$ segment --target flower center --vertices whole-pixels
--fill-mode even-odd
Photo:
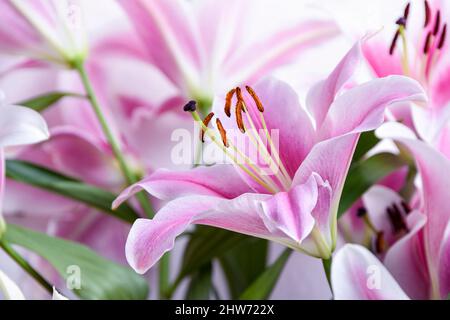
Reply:
[[[447,30],[447,23],[442,24],[440,9],[433,12],[427,0],[424,0],[424,23],[421,36],[418,44],[416,47],[416,54],[419,60],[417,64],[418,68],[415,75],[421,82],[428,83],[429,78],[434,65],[442,53],[442,49],[445,43]],[[411,75],[411,67],[408,54],[407,29],[407,25],[410,9],[410,4],[409,2],[405,8],[403,16],[396,20],[398,27],[395,33],[389,49],[389,54],[392,55],[396,49],[399,38],[402,43],[402,53],[401,57],[402,68],[405,75]]]
[[[251,87],[246,86],[246,98],[241,87],[234,88],[228,92],[225,99],[224,112],[226,117],[231,118],[233,114],[237,130],[226,129],[220,118],[216,116],[214,127],[211,122],[215,115],[212,111],[202,120],[195,107],[195,101],[190,101],[185,105],[184,110],[192,113],[193,118],[201,126],[200,139],[203,144],[206,136],[220,148],[226,156],[255,182],[270,193],[275,193],[288,190],[293,181],[280,158],[277,146],[273,138],[274,130],[269,131],[264,115],[264,106],[257,94]],[[234,105],[234,112],[231,111]]]

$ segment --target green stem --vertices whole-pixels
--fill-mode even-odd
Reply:
[[[328,259],[322,259],[322,262],[326,276],[331,292],[333,292],[331,281],[331,271],[332,259],[331,257]]]
[[[169,299],[171,298],[170,289],[169,274],[170,276],[170,253],[166,252],[160,260],[159,265],[159,293],[160,299]]]
[[[51,294],[53,294],[53,286],[37,271],[33,267],[16,251],[4,240],[0,240],[0,246],[18,265],[31,276],[46,290]]]
[[[138,181],[136,176],[129,167],[126,162],[121,151],[120,146],[109,127],[94,91],[83,63],[81,62],[74,63],[74,67],[78,72],[80,76],[88,98],[92,106],[94,112],[110,145],[128,186]],[[142,192],[136,194],[136,197],[145,213],[150,218],[154,217],[154,212],[148,199]]]

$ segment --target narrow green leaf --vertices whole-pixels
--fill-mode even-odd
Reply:
[[[148,288],[147,281],[130,269],[107,260],[85,246],[69,241],[54,237],[14,225],[8,224],[4,239],[10,243],[23,247],[34,252],[48,261],[57,271],[63,279],[76,286],[76,281],[71,282],[78,274],[80,277],[80,288],[72,290],[82,299],[146,299],[148,294]]]
[[[342,216],[369,188],[385,177],[397,170],[406,165],[406,163],[399,157],[393,154],[387,153],[381,153],[353,164],[349,171],[343,190],[342,196],[339,204],[338,217]]]
[[[46,94],[42,95],[17,103],[17,105],[24,106],[28,107],[38,112],[42,112],[43,111],[60,100],[65,97],[84,97],[78,94],[65,92],[51,92]]]
[[[235,247],[231,249],[219,258],[220,263],[226,277],[230,293],[232,299],[236,299],[257,279],[259,275],[263,273],[266,267],[268,250],[268,241],[255,238],[249,238],[249,239],[240,243]]]
[[[275,286],[282,271],[292,251],[291,249],[285,249],[285,250],[272,265],[267,268],[245,291],[240,297],[241,300],[253,300],[268,299],[272,291]]]
[[[353,157],[353,162],[356,162],[360,160],[363,156],[380,142],[380,139],[377,138],[374,131],[369,131],[361,134],[356,148]]]
[[[134,222],[138,217],[137,213],[129,206],[126,204],[121,205],[118,209],[112,211],[111,206],[113,201],[117,196],[109,192],[91,185],[86,184],[75,179],[37,165],[28,162],[16,160],[6,160],[6,176],[11,179],[37,187],[42,188],[72,199],[83,202],[89,205],[130,223]]]
[[[212,260],[222,255],[239,243],[247,239],[248,237],[244,235],[220,229],[204,226],[198,226],[196,230],[193,234],[185,250],[182,267],[179,276],[181,278],[191,273]]]
[[[210,294],[212,290],[213,283],[212,282],[212,263],[208,263],[195,272],[192,276],[186,293],[186,299],[191,300],[206,300],[210,298]]]

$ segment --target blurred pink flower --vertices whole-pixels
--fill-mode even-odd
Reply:
[[[82,27],[82,20],[80,7],[75,0],[66,1],[46,0],[37,0],[33,1],[19,0],[6,0],[0,2],[0,50],[4,52],[23,55],[28,57],[69,66],[76,60],[83,60],[87,52],[87,45]]]
[[[143,43],[145,52],[135,53],[155,65],[178,88],[180,97],[194,99],[208,108],[215,94],[223,93],[229,88],[238,84],[252,84],[275,68],[292,60],[305,50],[337,35],[338,30],[335,24],[329,21],[323,21],[299,17],[297,24],[287,27],[258,17],[255,9],[264,4],[259,1],[229,1],[223,2],[203,0],[189,2],[177,0],[158,0],[154,1],[144,0],[128,1],[119,1],[132,21]],[[255,35],[247,31],[254,28],[267,31]],[[129,37],[115,43],[119,46],[127,46]]]
[[[244,150],[240,156],[245,162],[234,159],[235,165],[221,164],[180,172],[159,170],[146,179],[130,187],[121,194],[114,204],[118,205],[135,193],[143,189],[159,199],[171,201],[159,211],[153,220],[140,219],[135,222],[128,238],[126,252],[128,261],[133,268],[142,273],[149,269],[164,253],[172,248],[176,237],[192,224],[206,224],[274,241],[316,257],[329,258],[336,244],[336,213],[343,185],[360,132],[373,129],[382,123],[384,110],[387,106],[402,101],[425,100],[423,90],[415,81],[399,76],[377,79],[345,91],[345,84],[353,74],[360,56],[360,44],[357,43],[326,80],[313,87],[308,97],[308,109],[313,111],[315,124],[300,105],[296,93],[287,85],[279,81],[269,79],[259,83],[255,89],[260,98],[256,98],[251,87],[237,99],[236,120],[228,117],[229,111],[223,110],[224,98],[216,98],[213,108],[214,113],[223,123],[225,128],[245,130],[245,137],[258,140],[250,128],[262,129],[267,135],[272,130],[279,130],[279,154],[275,148],[258,144],[257,155],[265,160],[271,171],[262,175],[255,158]],[[234,149],[236,141],[226,138],[223,143],[231,145],[230,149],[223,147],[224,152]],[[242,121],[238,120],[239,108],[244,108],[245,114]],[[257,101],[262,101],[264,112]]]
[[[430,146],[417,140],[399,139],[398,142],[409,150],[415,159],[421,178],[421,187],[411,206],[402,203],[401,199],[395,192],[383,187],[376,187],[375,191],[379,195],[369,201],[367,209],[371,214],[371,218],[376,229],[384,235],[388,248],[386,253],[377,252],[383,260],[385,266],[407,295],[414,299],[446,299],[450,291],[450,213],[448,202],[449,175],[450,162]],[[333,288],[338,296],[349,297],[345,294],[356,293],[351,297],[361,299],[384,298],[390,297],[360,289],[367,277],[358,279],[358,272],[350,273],[353,268],[348,262],[352,254],[349,250],[345,250],[347,259],[335,259],[334,264],[337,274],[333,275],[336,284]],[[347,274],[346,278],[339,278],[343,272]],[[391,282],[386,277],[382,283]],[[385,287],[382,292],[386,293],[389,287]],[[360,261],[355,258],[356,263],[365,263]],[[362,260],[368,259],[366,254]]]
[[[401,17],[396,20],[390,14],[391,26],[395,25],[395,30],[386,39],[386,33],[376,35],[372,41],[368,41],[364,47],[364,54],[375,75],[379,77],[395,74],[403,74],[417,79],[424,87],[429,97],[428,107],[403,105],[392,109],[393,114],[395,119],[401,121],[417,132],[420,138],[432,144],[445,153],[450,153],[449,148],[438,141],[448,132],[448,121],[450,117],[450,78],[449,74],[450,66],[447,24],[450,17],[448,3],[439,0],[433,1],[428,1],[405,3],[405,11],[397,14]]]

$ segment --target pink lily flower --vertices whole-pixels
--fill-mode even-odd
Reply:
[[[408,149],[414,157],[421,177],[421,188],[411,205],[401,205],[401,199],[396,193],[385,188],[378,187],[377,193],[385,199],[391,199],[382,203],[376,203],[375,197],[368,203],[367,210],[377,231],[382,233],[388,247],[385,253],[373,251],[383,258],[383,263],[407,295],[414,299],[446,299],[450,291],[450,276],[449,272],[450,258],[450,218],[447,195],[448,183],[447,173],[450,168],[450,162],[430,146],[420,141],[407,139],[398,139],[399,143]],[[353,267],[349,262],[340,264],[335,258],[334,263],[339,272],[348,273]],[[347,282],[344,289],[343,279],[337,279],[337,287],[340,293],[344,294],[352,284]],[[358,298],[372,298],[377,297],[366,292]],[[361,287],[362,282],[355,279],[354,285]],[[342,256],[352,256],[349,253]]]
[[[15,0],[7,0],[1,2],[0,7],[1,14],[0,25],[0,50],[9,53],[22,55],[32,58],[69,66],[76,60],[83,60],[87,52],[87,45],[82,28],[82,19],[80,7],[76,1],[66,1],[44,0],[31,1]]]
[[[425,101],[424,92],[415,80],[399,76],[378,79],[345,91],[345,85],[351,77],[360,58],[360,44],[357,43],[326,80],[314,86],[310,92],[307,104],[313,115],[315,124],[304,109],[299,105],[298,96],[288,85],[273,79],[268,79],[258,84],[254,90],[247,86],[247,93],[240,89],[232,90],[226,99],[216,98],[213,108],[218,128],[205,131],[205,137],[211,137],[222,151],[235,150],[238,140],[226,137],[226,130],[239,129],[245,137],[258,140],[250,128],[261,129],[265,135],[273,129],[279,131],[279,152],[272,146],[257,144],[257,155],[266,161],[271,169],[267,174],[261,174],[261,168],[246,150],[239,150],[240,158],[230,157],[235,165],[221,164],[178,172],[159,170],[149,177],[125,190],[112,205],[117,206],[135,193],[143,189],[159,199],[171,201],[159,211],[153,220],[138,219],[133,226],[126,245],[127,260],[136,271],[142,273],[151,268],[164,253],[173,247],[175,238],[192,224],[205,224],[274,241],[312,256],[328,259],[336,244],[336,213],[343,185],[360,132],[373,129],[382,123],[384,109],[391,104],[409,100]],[[228,117],[231,113],[231,102],[237,102],[233,117]],[[184,108],[192,111],[194,103],[190,102]],[[235,91],[236,98],[230,98]]]
[[[128,1],[119,1],[133,23],[145,47],[146,52],[133,53],[155,65],[179,91],[180,96],[194,99],[209,107],[215,94],[225,92],[233,85],[247,83],[251,84],[275,68],[291,61],[302,51],[337,35],[338,31],[335,24],[327,21],[314,20],[299,17],[296,24],[283,28],[258,17],[256,9],[262,6],[279,10],[279,4],[274,1],[231,1],[221,2],[206,0],[188,2],[179,0],[160,0],[152,1],[146,0]],[[256,34],[251,32],[256,24],[258,30],[268,30]],[[120,39],[115,44],[122,47]],[[124,41],[129,42],[128,36]]]
[[[385,76],[389,74],[404,74],[413,77],[422,83],[430,98],[428,108],[422,108],[413,106],[409,115],[405,109],[394,111],[394,115],[399,120],[406,117],[406,122],[410,121],[411,127],[416,130],[421,138],[434,144],[449,118],[450,112],[450,97],[447,89],[450,84],[448,73],[450,66],[450,60],[448,59],[447,24],[449,18],[446,3],[441,1],[423,1],[423,3],[414,2],[406,4],[403,16],[396,21],[397,29],[393,34],[393,41],[384,44],[378,39],[365,47],[365,53],[367,60],[377,76]]]

